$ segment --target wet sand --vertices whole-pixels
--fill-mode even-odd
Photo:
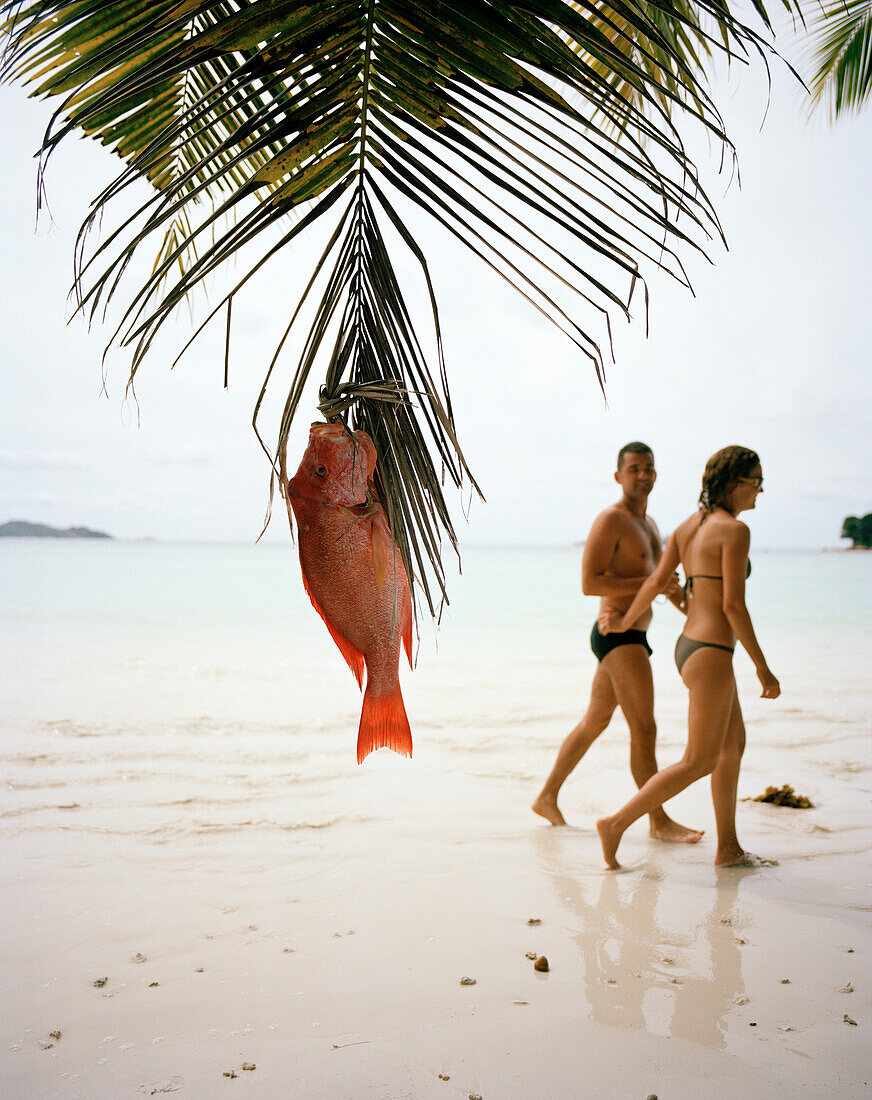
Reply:
[[[143,847],[141,836],[125,840],[121,820],[112,835],[64,827],[30,831],[9,850],[2,888],[3,1044],[0,1066],[4,1095],[17,1098],[116,1097],[174,1092],[191,1097],[453,1097],[512,1098],[766,1096],[781,1090],[811,1096],[859,1096],[869,1087],[867,1032],[870,1022],[869,858],[841,833],[826,861],[809,862],[801,850],[823,819],[787,809],[743,803],[739,814],[748,843],[781,850],[778,868],[715,870],[709,836],[696,846],[658,844],[637,825],[624,838],[621,873],[604,871],[592,822],[555,829],[468,778],[431,773],[427,784],[409,792],[402,764],[382,752],[374,759],[373,782],[398,802],[395,821],[352,819],[280,834],[221,837]],[[682,804],[683,819],[704,814],[705,790]],[[530,957],[546,955],[550,971],[537,973]],[[306,860],[291,858],[291,846],[310,848]]]

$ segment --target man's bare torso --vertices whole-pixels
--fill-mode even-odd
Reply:
[[[603,530],[613,547],[606,571],[607,575],[619,578],[647,577],[651,574],[662,556],[661,538],[656,525],[650,516],[639,516],[620,502],[607,509],[601,514],[599,522],[603,523]],[[634,593],[623,596],[603,596],[600,600],[600,610],[613,609],[626,612],[632,602]],[[647,629],[654,614],[649,609],[636,625],[636,629]]]

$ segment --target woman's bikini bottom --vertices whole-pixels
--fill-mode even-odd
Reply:
[[[677,639],[674,656],[677,668],[680,674],[689,656],[698,650],[704,648],[714,648],[727,651],[731,654],[735,651],[733,647],[692,639],[682,633]]]

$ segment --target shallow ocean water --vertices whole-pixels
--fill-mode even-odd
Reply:
[[[6,671],[0,689],[0,762],[3,770],[1,822],[5,832],[58,827],[72,834],[121,831],[148,844],[214,839],[246,846],[255,834],[316,829],[346,821],[431,818],[438,805],[462,797],[462,813],[488,819],[494,829],[518,825],[560,742],[585,708],[594,662],[587,641],[597,602],[579,595],[580,548],[466,549],[462,575],[449,577],[451,601],[438,628],[421,621],[415,671],[400,670],[416,747],[411,763],[383,750],[358,767],[354,755],[361,694],[304,594],[293,547],[6,539],[0,542],[0,659]],[[757,633],[784,692],[777,702],[761,701],[751,663],[740,650],[735,665],[749,734],[740,797],[788,782],[827,807],[827,830],[859,825],[872,799],[872,636],[872,555],[843,552],[762,552],[754,553],[748,600]],[[625,726],[618,716],[565,787],[566,816],[582,822],[630,794]],[[661,763],[677,756],[683,744],[686,695],[671,658],[681,616],[668,605],[657,606],[651,631]]]

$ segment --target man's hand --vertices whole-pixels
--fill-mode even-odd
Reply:
[[[679,606],[683,601],[683,587],[680,582],[679,576],[676,571],[670,577],[664,592],[668,600]]]

